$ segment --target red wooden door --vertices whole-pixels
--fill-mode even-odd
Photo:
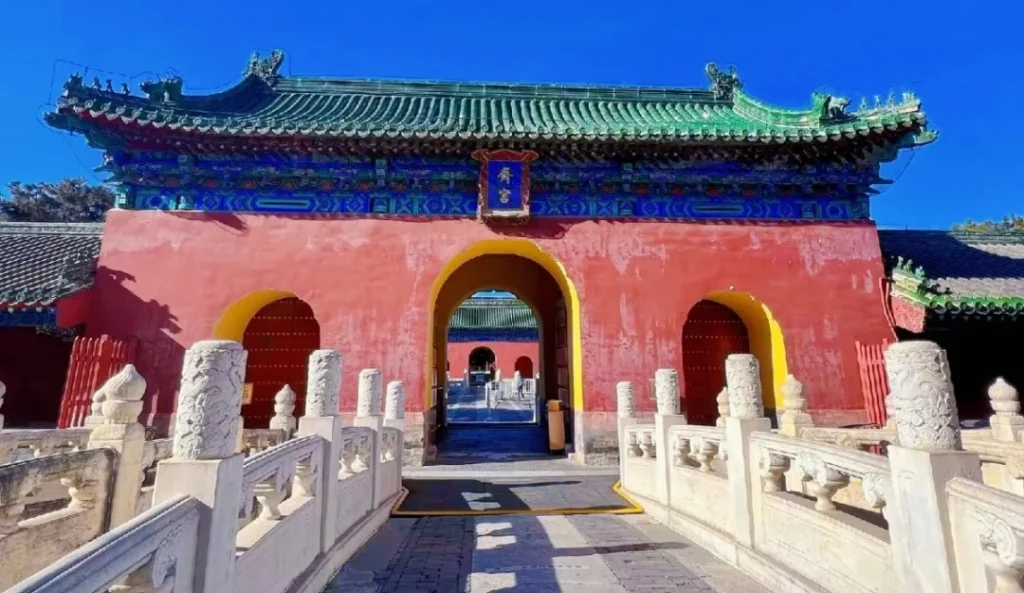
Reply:
[[[286,383],[295,391],[297,398],[294,416],[299,417],[303,413],[309,355],[320,346],[319,325],[310,306],[302,300],[293,297],[277,300],[265,306],[250,320],[243,337],[243,345],[248,353],[245,382],[252,385],[252,397],[250,403],[242,406],[242,415],[248,428],[266,428],[273,414],[274,396]]]
[[[683,328],[682,348],[683,352],[683,407],[690,424],[714,425],[718,415],[716,398],[725,384],[725,359],[731,353],[749,353],[749,342],[747,329],[739,316],[726,306],[705,299],[696,304],[689,313]]]

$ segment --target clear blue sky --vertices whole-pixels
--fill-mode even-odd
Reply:
[[[932,126],[941,133],[937,143],[906,155],[884,170],[898,181],[873,200],[873,216],[881,225],[939,229],[965,219],[1000,218],[1011,211],[1024,212],[1024,149],[1024,31],[1019,30],[1024,8],[1009,0],[962,2],[903,0],[845,2],[688,0],[407,1],[400,0],[308,2],[210,0],[71,2],[67,0],[6,1],[0,10],[0,186],[12,180],[40,181],[72,176],[101,179],[90,171],[100,162],[100,154],[82,141],[45,128],[40,117],[77,64],[134,77],[133,88],[146,76],[176,72],[184,78],[186,92],[199,93],[222,89],[238,81],[251,50],[285,50],[284,74],[300,75],[689,86],[705,86],[704,63],[735,64],[749,94],[775,105],[807,107],[813,90],[824,90],[848,96],[856,107],[859,97],[913,89],[923,101]]]

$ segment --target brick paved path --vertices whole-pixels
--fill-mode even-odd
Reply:
[[[582,475],[559,477],[480,478],[452,473],[450,478],[434,479],[406,478],[403,482],[409,493],[398,509],[404,513],[419,513],[429,514],[433,511],[511,511],[594,510],[630,509],[632,505],[617,495],[611,488],[618,480],[618,475]]]
[[[327,586],[326,593],[387,593],[582,592],[586,593],[669,592],[768,593],[765,589],[700,548],[643,515],[515,516],[483,517],[433,517],[414,519],[391,519]]]

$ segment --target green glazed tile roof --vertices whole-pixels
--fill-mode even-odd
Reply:
[[[93,266],[99,253],[103,223],[22,223],[0,222],[0,306],[10,309],[48,307],[59,299],[90,287],[93,280]]]
[[[47,114],[49,124],[63,129],[134,128],[181,133],[240,137],[393,138],[492,140],[544,140],[696,143],[723,142],[756,143],[817,143],[871,135],[911,135],[911,144],[932,141],[920,103],[912,94],[847,112],[845,99],[815,94],[811,109],[791,110],[772,107],[744,95],[738,78],[709,65],[710,90],[694,89],[364,80],[277,76],[281,56],[275,53],[276,63],[249,68],[242,83],[220,94],[204,96],[183,95],[181,78],[142,84],[148,96],[142,97],[84,84],[81,77],[71,77],[55,112]]]
[[[936,231],[910,231],[880,230],[879,235],[883,255],[887,257],[894,283],[893,294],[921,305],[933,312],[947,316],[1024,316],[1024,235],[1008,233],[967,233]]]
[[[532,329],[537,327],[536,320],[530,307],[518,299],[478,299],[470,298],[463,302],[453,314],[449,325],[450,329]]]

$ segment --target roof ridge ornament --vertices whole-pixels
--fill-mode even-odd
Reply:
[[[820,123],[834,123],[846,121],[854,118],[854,115],[846,112],[847,107],[851,104],[849,98],[822,93],[813,93],[812,98],[814,109],[818,114]]]
[[[284,60],[284,53],[280,50],[275,49],[265,58],[261,58],[259,51],[254,51],[243,74],[245,78],[255,76],[263,80],[268,84],[273,84],[278,80],[279,76],[278,72]]]
[[[183,79],[179,76],[175,75],[164,79],[151,80],[147,80],[139,84],[139,88],[145,93],[151,102],[160,103],[178,103],[182,98],[182,93]]]
[[[710,90],[714,93],[716,99],[723,100],[732,100],[735,92],[741,89],[743,85],[737,74],[735,66],[729,66],[728,70],[724,72],[720,69],[716,63],[711,62],[706,65],[705,70],[711,84]]]

